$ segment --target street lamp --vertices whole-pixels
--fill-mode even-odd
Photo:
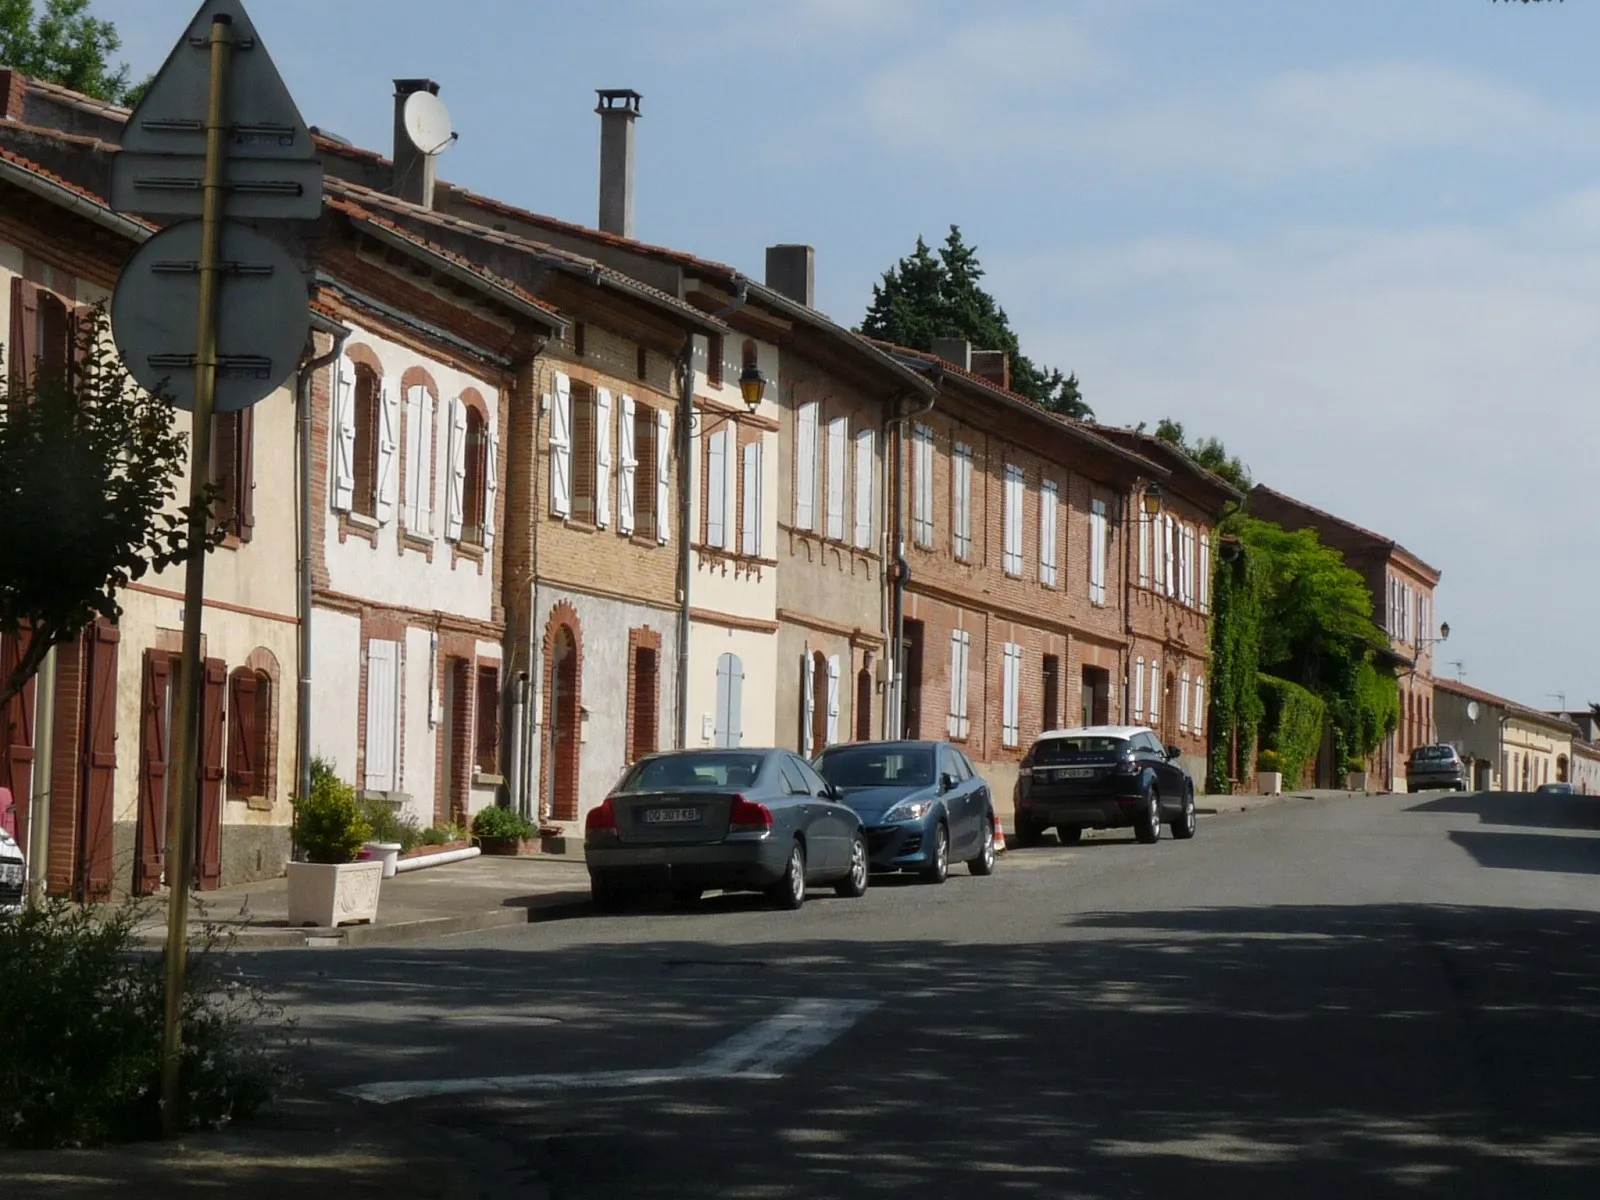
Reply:
[[[1419,654],[1420,653],[1448,639],[1450,632],[1450,624],[1446,622],[1440,625],[1438,638],[1418,638],[1416,643]]]
[[[768,380],[757,364],[752,361],[745,365],[739,379],[739,386],[743,401],[753,415],[762,401]]]
[[[1162,493],[1157,483],[1151,482],[1145,488],[1142,499],[1142,505],[1145,515],[1153,518],[1161,514],[1163,498]]]

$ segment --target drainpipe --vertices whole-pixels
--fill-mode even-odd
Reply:
[[[57,650],[53,647],[47,654],[36,676],[35,697],[35,762],[31,796],[20,799],[29,805],[29,845],[22,848],[27,856],[26,892],[28,905],[37,907],[44,901],[47,879],[46,863],[49,827],[49,798],[52,785]]]
[[[934,363],[929,371],[934,390],[921,408],[889,418],[884,422],[884,437],[887,448],[893,434],[893,490],[885,486],[885,537],[887,542],[890,522],[887,514],[892,510],[894,555],[892,569],[891,620],[891,643],[887,657],[891,674],[890,687],[891,703],[885,705],[884,736],[890,740],[904,737],[905,698],[904,693],[905,654],[904,639],[904,597],[910,574],[904,526],[905,502],[903,491],[904,467],[903,426],[934,408],[944,374],[942,365]],[[906,394],[902,394],[897,404],[903,403]]]
[[[302,363],[297,380],[297,402],[299,429],[299,590],[297,610],[299,621],[299,673],[297,695],[297,771],[299,796],[309,796],[311,788],[311,758],[312,618],[313,586],[311,560],[312,532],[312,499],[311,492],[313,429],[312,385],[317,371],[337,361],[342,353],[349,331],[342,330],[334,335],[330,351]]]
[[[687,748],[689,736],[688,714],[690,621],[692,572],[691,561],[691,495],[694,407],[694,381],[693,358],[695,334],[690,333],[677,361],[680,398],[676,435],[679,478],[677,512],[679,549],[678,578],[679,611],[676,674],[676,697],[677,713],[675,746],[679,749]],[[749,281],[740,275],[735,281],[734,297],[727,307],[709,315],[714,319],[721,320],[738,312],[747,302]]]

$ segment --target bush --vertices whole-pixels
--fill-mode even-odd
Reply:
[[[1285,783],[1291,787],[1298,786],[1305,767],[1315,759],[1321,744],[1326,716],[1326,706],[1320,698],[1305,688],[1286,680],[1264,675],[1260,679],[1260,691],[1264,709],[1261,740],[1278,754]]]
[[[408,852],[418,845],[422,836],[420,825],[414,816],[399,813],[393,804],[381,799],[373,798],[360,801],[361,815],[370,828],[369,841],[400,844],[402,853]]]
[[[0,920],[0,1029],[6,1030],[5,1049],[0,1055],[0,1144],[20,1148],[76,1147],[159,1137],[164,971],[161,956],[136,951],[132,937],[142,909],[134,905],[79,908],[59,900]],[[287,1023],[253,991],[223,977],[214,933],[203,948],[190,954],[183,1010],[184,1034],[179,1123],[182,1129],[213,1128],[257,1112],[288,1079],[274,1040],[286,1043]]]
[[[1282,771],[1282,762],[1277,750],[1265,749],[1259,755],[1257,761],[1257,769],[1261,772],[1272,772],[1276,773]]]
[[[427,846],[443,845],[452,842],[466,840],[468,836],[467,830],[454,824],[445,824],[434,826],[419,833],[419,844]]]
[[[317,757],[312,764],[312,787],[310,797],[294,799],[294,839],[311,863],[339,864],[356,861],[366,842],[371,839],[371,828],[363,816],[354,787],[339,780],[328,761]]]
[[[480,811],[472,821],[472,835],[481,839],[530,838],[536,835],[536,829],[528,820],[512,810],[497,806],[491,806]]]

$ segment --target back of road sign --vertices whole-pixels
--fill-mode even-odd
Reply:
[[[206,0],[127,122],[122,139],[122,152],[112,160],[111,206],[115,211],[174,217],[199,217],[202,211],[207,112],[210,82],[209,37],[215,15],[229,15],[236,44],[228,77],[227,216],[236,219],[317,219],[322,207],[322,171],[311,136],[279,72],[261,42],[240,0]]]

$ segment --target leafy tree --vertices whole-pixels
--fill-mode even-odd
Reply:
[[[131,84],[126,63],[112,65],[111,56],[121,48],[121,39],[113,23],[90,16],[90,0],[44,0],[42,12],[36,10],[35,0],[0,0],[0,62],[28,75],[38,77],[105,101],[120,104],[133,104],[148,86],[148,80],[136,87]]]
[[[111,344],[103,306],[79,323],[76,361],[65,369],[38,366],[33,381],[13,389],[0,385],[0,583],[0,631],[17,638],[23,650],[11,676],[0,680],[0,708],[25,686],[52,647],[72,642],[95,618],[119,619],[118,591],[147,574],[188,558],[188,509],[172,509],[189,439],[177,429],[170,399],[149,394],[131,380]]]
[[[1154,432],[1155,436],[1184,451],[1202,467],[1223,478],[1242,493],[1248,493],[1254,484],[1248,468],[1238,457],[1229,455],[1223,443],[1217,438],[1204,438],[1192,443],[1186,440],[1184,425],[1170,418],[1162,418]]]
[[[1050,410],[1079,419],[1092,419],[1094,413],[1083,400],[1076,376],[1041,367],[1020,352],[1019,343],[1004,311],[980,283],[984,275],[975,248],[965,244],[958,226],[952,225],[945,241],[936,254],[919,235],[913,252],[883,274],[860,330],[865,335],[923,351],[931,351],[936,337],[961,337],[978,349],[1004,351],[1010,359],[1012,389]]]

